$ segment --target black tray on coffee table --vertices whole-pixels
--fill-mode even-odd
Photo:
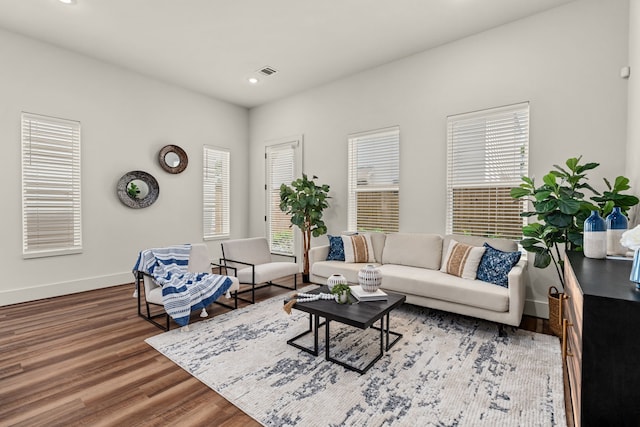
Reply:
[[[300,303],[296,303],[293,308],[309,314],[309,326],[306,331],[288,340],[287,344],[314,355],[318,356],[318,331],[321,326],[325,325],[325,359],[361,374],[367,372],[383,355],[387,351],[402,338],[402,334],[390,330],[389,313],[404,303],[407,298],[403,295],[387,292],[388,300],[368,301],[363,301],[352,304],[339,304],[332,300],[322,300]],[[373,328],[380,331],[380,350],[378,355],[362,369],[331,357],[330,352],[330,321],[335,321],[361,329]],[[314,345],[313,349],[302,346],[295,341],[311,333],[314,333]],[[329,293],[327,285],[306,293]],[[379,320],[381,326],[373,326]],[[396,337],[390,342],[390,334]],[[325,318],[324,322],[320,323],[320,318]]]

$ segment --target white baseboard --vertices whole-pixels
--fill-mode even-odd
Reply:
[[[28,288],[23,288],[0,291],[0,306],[10,305],[19,303],[81,292],[124,284],[133,282],[134,278],[131,272],[117,274],[85,278],[72,281],[46,284]],[[131,293],[134,289],[132,285]]]
[[[524,314],[540,318],[547,319],[549,318],[549,311],[548,300],[541,301],[539,300],[525,300],[524,310]]]

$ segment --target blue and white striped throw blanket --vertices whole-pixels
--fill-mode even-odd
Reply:
[[[134,276],[138,271],[150,275],[162,288],[163,301],[165,310],[175,321],[178,325],[183,326],[188,324],[191,311],[204,308],[214,302],[230,288],[232,281],[229,277],[210,273],[195,273],[187,271],[191,244],[162,248],[147,249],[140,252],[133,270]]]

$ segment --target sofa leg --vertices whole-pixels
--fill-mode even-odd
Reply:
[[[498,325],[498,335],[503,338],[508,336],[507,329],[505,328],[508,328],[508,325],[507,325],[500,323]]]
[[[498,336],[500,337],[504,337],[506,336],[506,332],[504,326],[505,325],[500,323],[496,326],[498,326]]]

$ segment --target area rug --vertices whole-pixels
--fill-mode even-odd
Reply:
[[[174,330],[146,339],[150,345],[265,426],[566,426],[560,346],[556,337],[510,328],[500,337],[496,324],[406,304],[391,313],[391,328],[405,336],[363,376],[324,359],[324,329],[320,339],[320,355],[316,357],[285,344],[287,340],[308,328],[308,315],[294,310],[288,316],[282,309],[284,297],[277,297],[190,326],[190,332]],[[365,365],[379,349],[379,332],[370,329],[365,331],[331,322],[332,356],[356,365]]]

